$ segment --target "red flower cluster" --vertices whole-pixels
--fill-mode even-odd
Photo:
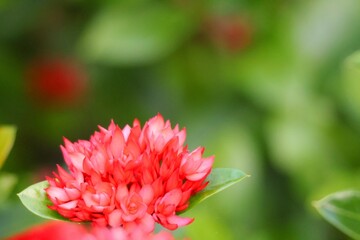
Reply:
[[[47,178],[50,185],[46,190],[48,196],[53,204],[50,208],[57,211],[63,216],[73,221],[89,221],[99,226],[121,227],[128,231],[139,228],[146,232],[152,232],[156,222],[171,230],[191,223],[194,219],[177,216],[177,212],[185,210],[188,206],[190,197],[205,187],[207,183],[205,180],[211,169],[215,157],[202,158],[204,148],[200,147],[190,153],[184,143],[186,135],[185,129],[180,130],[177,124],[173,129],[169,121],[165,122],[162,116],[159,114],[152,118],[141,128],[139,121],[135,120],[132,127],[127,125],[122,129],[112,121],[108,129],[99,127],[100,131],[94,133],[89,141],[83,140],[73,143],[66,139],[64,140],[65,144],[61,148],[70,174],[58,165],[58,173],[54,173],[54,177]]]

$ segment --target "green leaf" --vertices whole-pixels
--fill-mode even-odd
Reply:
[[[345,59],[343,66],[343,78],[341,82],[341,86],[339,89],[341,92],[341,96],[344,103],[345,104],[344,109],[347,110],[355,124],[358,124],[360,117],[360,95],[357,90],[360,88],[360,80],[359,82],[360,74],[360,51],[356,51]]]
[[[360,239],[360,191],[348,190],[334,193],[329,195],[313,204],[320,214],[329,222],[341,231],[351,237],[355,239]]]
[[[190,209],[201,202],[215,194],[224,190],[225,189],[249,176],[241,171],[236,169],[226,168],[214,168],[210,174],[205,181],[210,181],[206,188],[201,191],[192,197],[191,196],[189,207],[185,210],[182,213]]]
[[[175,51],[189,36],[193,27],[190,17],[179,9],[160,3],[134,7],[126,7],[118,4],[103,8],[86,31],[79,45],[82,56],[91,61],[97,61],[117,65],[130,65],[147,64],[160,59]]]
[[[12,147],[15,140],[16,131],[16,127],[9,125],[7,126],[0,126],[0,169],[5,161]]]
[[[0,176],[0,205],[8,198],[18,180],[18,179],[16,176],[16,175],[8,173],[1,173]]]
[[[37,183],[30,186],[18,194],[19,198],[26,208],[35,214],[41,217],[49,219],[58,220],[69,221],[69,219],[67,219],[62,216],[57,212],[48,208],[49,205],[52,205],[52,203],[48,198],[46,194],[45,190],[49,185],[47,181],[44,181]]]

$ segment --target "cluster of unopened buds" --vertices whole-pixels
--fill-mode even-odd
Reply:
[[[204,148],[200,147],[191,152],[184,144],[186,136],[186,129],[179,129],[177,124],[173,129],[169,121],[164,121],[162,116],[158,114],[141,126],[138,120],[134,121],[132,126],[127,125],[121,128],[112,121],[107,129],[102,127],[91,136],[90,140],[80,140],[73,143],[64,138],[64,144],[61,148],[68,170],[68,172],[58,165],[58,171],[53,173],[53,177],[47,177],[49,187],[45,190],[52,203],[50,208],[69,220],[77,222],[91,222],[93,227],[104,234],[132,235],[137,232],[144,235],[153,233],[156,222],[169,230],[173,230],[191,223],[194,219],[177,215],[188,208],[190,197],[205,188],[207,184],[206,178],[211,171],[214,157],[203,157]],[[133,236],[131,239],[141,238]]]

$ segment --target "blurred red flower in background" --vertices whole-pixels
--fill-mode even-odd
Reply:
[[[225,16],[213,16],[206,19],[204,25],[204,29],[205,33],[210,39],[216,45],[221,48],[227,49],[231,52],[235,52],[242,49],[246,48],[250,44],[252,40],[252,28],[249,22],[246,18],[236,15],[229,15]]]
[[[27,67],[25,76],[26,80],[26,87],[30,96],[41,105],[64,105],[77,103],[81,101],[85,94],[88,87],[88,78],[85,71],[81,65],[81,64],[70,58],[43,58],[34,61]]]
[[[80,239],[87,234],[87,230],[83,225],[72,223],[57,221],[53,221],[35,226],[23,232],[11,237],[7,238],[7,240],[50,240],[48,239],[55,240],[61,240]]]

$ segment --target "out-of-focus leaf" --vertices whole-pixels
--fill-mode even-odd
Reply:
[[[30,186],[18,194],[19,198],[26,208],[35,214],[39,216],[44,218],[58,220],[69,221],[69,220],[61,216],[59,213],[48,208],[49,205],[53,205],[46,195],[45,189],[49,186],[47,181],[43,181],[38,183],[37,183]]]
[[[192,211],[191,215],[195,217],[197,220],[188,226],[184,229],[186,238],[187,237],[190,239],[197,239],[218,240],[218,239],[225,240],[230,240],[237,239],[233,232],[232,232],[228,226],[228,222],[221,218],[216,214],[209,210],[208,206],[199,206]]]
[[[0,176],[0,205],[7,199],[14,187],[17,181],[17,177],[13,174],[7,173],[1,173]]]
[[[210,181],[206,188],[201,191],[191,198],[189,206],[184,212],[188,210],[206,199],[219,192],[220,192],[234,184],[240,181],[249,176],[240,170],[228,168],[214,168],[208,177],[207,177],[206,181]]]
[[[326,197],[319,201],[314,203],[315,207],[323,217],[333,225],[346,234],[351,237],[355,239],[360,239],[360,191],[348,190],[334,193]]]
[[[339,48],[347,44],[352,35],[359,27],[353,23],[358,23],[360,6],[359,2],[355,0],[345,0],[341,1],[333,0],[319,0],[317,1],[310,1],[300,6],[293,15],[293,21],[291,30],[289,29],[292,35],[294,49],[297,53],[298,58],[303,57],[305,65],[314,67],[314,64],[318,65],[322,64],[331,59],[331,55]]]
[[[7,239],[8,236],[16,234],[24,231],[34,225],[43,222],[45,219],[39,217],[33,214],[29,211],[18,201],[7,201],[0,205],[0,239]]]
[[[269,119],[266,126],[267,134],[267,140],[272,158],[271,159],[276,167],[294,176],[304,176],[312,171],[318,171],[319,167],[320,167],[324,170],[333,165],[332,159],[337,149],[332,149],[332,139],[328,137],[327,133],[329,128],[328,126],[332,116],[326,110],[326,105],[315,103],[311,106],[307,104],[308,108],[307,112],[309,115],[321,113],[322,115],[315,120],[304,116],[306,114],[305,110],[302,115],[294,115],[298,113],[289,112],[284,115],[275,116]],[[297,112],[301,113],[301,109]]]
[[[16,131],[16,127],[12,126],[0,126],[0,168],[1,168],[7,157],[13,145],[15,139]]]
[[[360,50],[351,55],[345,60],[343,69],[344,77],[342,83],[342,94],[341,96],[345,105],[345,107],[349,112],[350,116],[351,116],[357,124],[360,118],[360,80],[359,82],[360,76]]]
[[[3,1],[0,1],[0,9],[2,9],[6,7],[9,1],[5,0],[1,0]]]
[[[174,51],[189,35],[191,29],[194,24],[191,20],[188,15],[176,8],[157,3],[149,6],[144,6],[135,8],[126,8],[120,5],[108,7],[102,10],[85,32],[85,34],[80,44],[80,52],[86,59],[114,64],[133,65],[148,63],[159,59]]]

